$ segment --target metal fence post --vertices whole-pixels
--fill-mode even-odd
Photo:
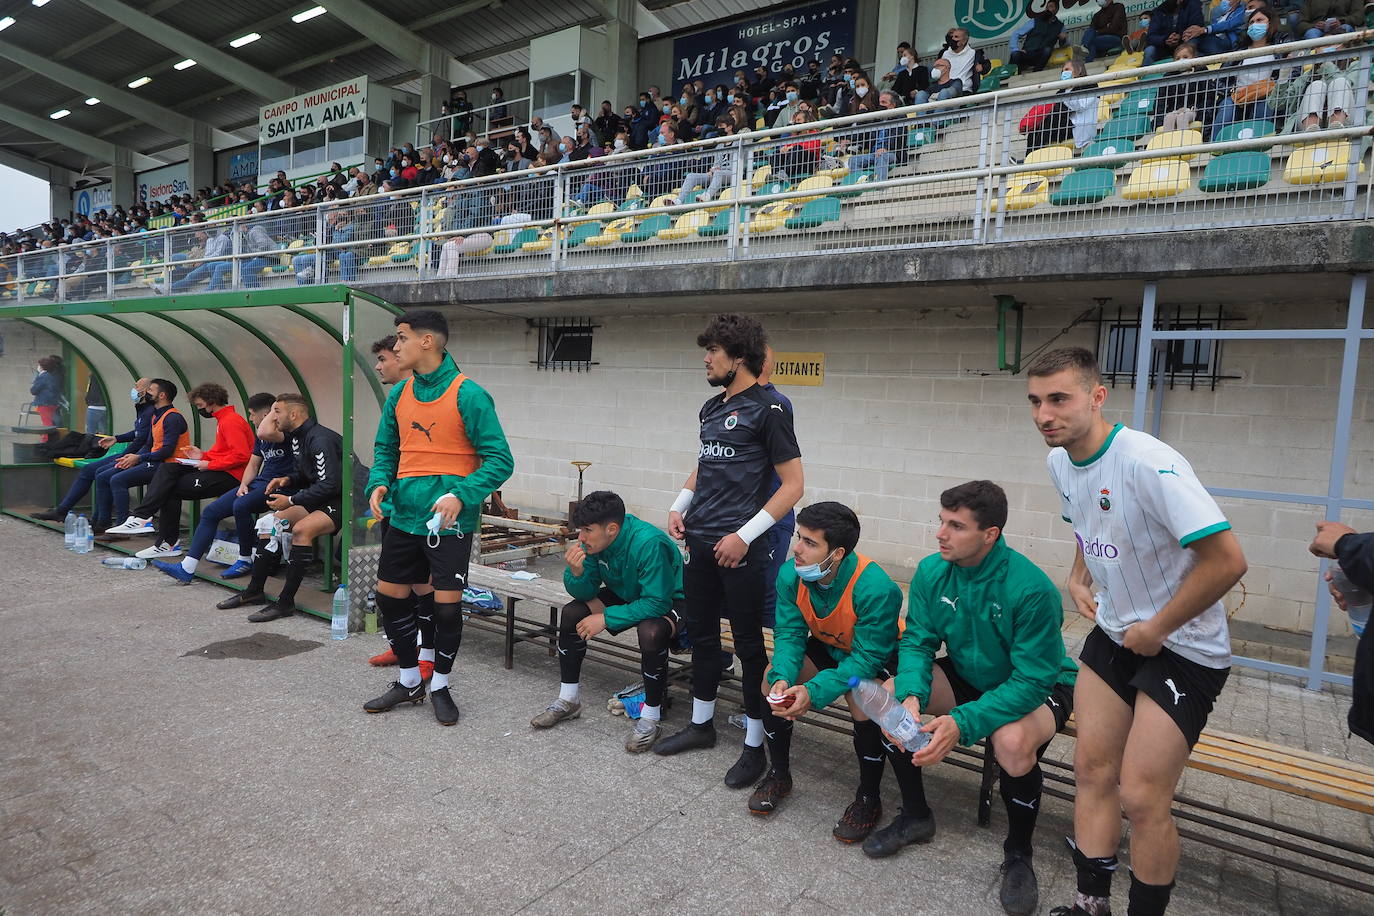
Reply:
[[[106,290],[107,298],[114,299],[115,274],[114,273],[114,260],[115,256],[114,247],[115,243],[113,239],[108,239],[104,241],[105,255],[105,264]]]
[[[326,222],[323,208],[316,205],[314,214],[315,222],[316,256],[314,266],[314,282],[318,285],[323,285],[327,270],[330,251],[321,247],[329,240],[326,231]]]
[[[744,135],[737,135],[733,146],[734,164],[730,210],[731,214],[727,247],[727,260],[736,260],[740,256],[742,211],[740,204],[744,188],[751,185],[746,180],[746,173],[749,167],[750,159],[744,148]]]
[[[567,177],[564,170],[561,166],[553,173],[552,204],[553,221],[551,226],[550,269],[555,271],[559,269],[561,238],[564,234],[564,225],[561,220],[564,215],[564,203],[566,199],[566,183]]]
[[[243,237],[242,228],[245,218],[237,217],[230,222],[229,229],[232,243],[231,254],[231,267],[230,288],[237,290],[241,288],[242,272],[242,262],[240,257],[243,252]]]
[[[169,294],[172,275],[172,232],[169,227],[164,231],[163,242],[163,262],[161,271],[163,280],[163,294]]]

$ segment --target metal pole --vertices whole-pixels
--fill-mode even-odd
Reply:
[[[346,291],[342,311],[342,344],[340,365],[342,374],[342,410],[341,435],[343,440],[342,469],[342,520],[341,533],[342,545],[339,578],[341,584],[348,585],[349,556],[352,544],[353,514],[354,391],[353,379],[354,363],[352,358],[355,310],[353,294]],[[358,596],[350,595],[349,617],[352,622],[352,606],[358,605]]]
[[[1359,358],[1368,277],[1365,273],[1352,276],[1332,448],[1325,516],[1331,520],[1339,519],[1347,469],[1354,394]],[[1320,574],[1315,586],[1316,596],[1306,687],[1311,690],[1321,690],[1325,679],[1325,660],[1331,603],[1329,592],[1324,583],[1324,574],[1328,565],[1325,561],[1319,566]]]
[[[1151,351],[1152,355],[1158,352],[1159,356],[1158,368],[1155,373],[1153,398],[1154,402],[1153,413],[1151,420],[1151,435],[1160,438],[1164,405],[1167,359],[1167,342],[1157,341]]]
[[[1143,429],[1145,425],[1148,397],[1150,363],[1153,350],[1156,306],[1157,284],[1153,281],[1145,283],[1136,350],[1136,356],[1134,401],[1131,424],[1132,428]]]

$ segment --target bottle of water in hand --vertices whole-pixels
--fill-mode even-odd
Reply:
[[[334,594],[332,601],[331,634],[332,639],[340,640],[348,638],[349,622],[349,601],[348,590],[344,584],[340,584]]]
[[[927,745],[931,739],[929,734],[921,731],[921,724],[880,684],[874,680],[851,677],[849,681],[850,692],[864,713],[890,735],[898,740],[907,751],[915,753]]]
[[[1332,563],[1330,567],[1331,583],[1345,599],[1353,631],[1357,637],[1362,635],[1374,607],[1374,595],[1353,583],[1338,563]]]

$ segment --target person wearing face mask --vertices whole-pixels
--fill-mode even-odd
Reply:
[[[1276,84],[1278,72],[1262,65],[1277,62],[1278,56],[1273,52],[1258,54],[1222,68],[1222,72],[1239,69],[1217,106],[1209,137],[1214,142],[1228,124],[1242,120],[1269,120],[1273,117],[1268,98]],[[1277,43],[1279,22],[1278,15],[1266,6],[1253,10],[1247,18],[1246,35],[1240,42],[1240,49],[1271,49]]]
[[[722,146],[717,148],[714,154],[712,164],[706,172],[693,172],[686,175],[678,192],[679,199],[685,198],[688,193],[698,188],[705,187],[705,191],[696,198],[696,202],[703,202],[716,198],[722,187],[733,184],[733,154],[729,146]],[[734,132],[734,121],[726,115],[717,121],[715,136],[731,136]]]
[[[781,104],[772,118],[771,126],[775,128],[784,126],[791,123],[792,117],[798,109],[801,99],[800,89],[795,82],[784,82],[777,87],[782,93]]]
[[[1096,0],[1099,8],[1093,16],[1083,34],[1081,49],[1084,53],[1086,62],[1091,62],[1099,56],[1103,56],[1120,50],[1127,31],[1128,20],[1124,4],[1116,0]]]
[[[927,89],[915,91],[914,99],[915,103],[922,104],[933,100],[940,101],[961,96],[961,85],[959,81],[951,77],[951,63],[942,56],[932,63],[931,69],[930,82]]]
[[[621,167],[596,171],[585,180],[574,199],[585,207],[589,207],[603,200],[618,202],[624,199],[630,181],[633,176],[633,169]],[[613,137],[609,155],[613,156],[628,151],[628,134],[622,130]]]
[[[903,105],[911,101],[917,91],[928,89],[930,82],[930,70],[926,66],[920,65],[915,53],[908,46],[899,60],[899,67],[894,73],[890,89],[897,94]]]
[[[94,533],[100,534],[111,524],[112,512],[109,478],[123,469],[115,466],[121,455],[109,455],[83,465],[65,496],[51,509],[29,514],[31,518],[47,521],[63,521],[66,515],[86,496],[92,485],[96,485],[96,499],[92,507],[91,525]],[[117,443],[128,443],[125,454],[136,455],[145,449],[149,440],[153,405],[146,393],[151,379],[145,377],[137,380],[128,394],[135,408],[134,426],[131,430],[114,436],[102,435],[97,443],[106,450]],[[100,485],[103,478],[103,491]]]
[[[1183,34],[1192,27],[1202,28],[1205,24],[1199,0],[1166,0],[1153,11],[1148,32],[1145,39],[1144,64],[1149,65],[1160,59],[1167,59],[1184,39]]]
[[[614,635],[634,629],[638,639],[644,695],[640,714],[624,744],[627,753],[642,753],[652,748],[660,734],[661,707],[666,686],[669,645],[674,635],[683,629],[682,555],[676,544],[658,528],[627,513],[622,499],[610,490],[589,493],[573,507],[569,520],[579,536],[565,551],[564,587],[573,599],[561,609],[558,640],[560,683],[559,696],[530,721],[533,728],[546,729],[581,715],[580,675],[589,639],[603,632]]]
[[[1076,149],[1083,149],[1095,138],[1098,127],[1097,123],[1098,95],[1070,90],[1066,88],[1057,93],[1060,97],[1049,112],[1037,120],[1022,122],[1027,138],[1027,154],[1041,148],[1071,141]],[[1065,63],[1059,74],[1061,82],[1087,75],[1084,60],[1074,59]]]
[[[625,122],[615,113],[612,103],[608,100],[603,100],[601,104],[601,111],[592,124],[599,143],[602,147],[608,147],[612,145],[616,135],[625,129]]]
[[[891,856],[910,843],[929,842],[935,835],[935,821],[924,791],[922,771],[943,761],[956,744],[967,746],[985,738],[999,765],[1001,792],[1008,815],[999,901],[1007,914],[1030,914],[1038,907],[1038,885],[1031,865],[1033,833],[1040,805],[1043,777],[1038,761],[1072,713],[1077,667],[1067,654],[1062,637],[1063,609],[1058,587],[1033,562],[1007,545],[1002,533],[1009,513],[1006,493],[994,482],[976,479],[942,492],[936,553],[922,559],[912,579],[904,630],[898,646],[896,677],[886,686],[918,722],[922,713],[936,717],[921,729],[932,741],[915,754],[889,745],[889,758],[903,788],[903,810],[890,826],[875,832],[863,849],[871,857]],[[942,645],[946,656],[935,658]]]
[[[135,554],[144,559],[161,559],[180,555],[181,512],[183,499],[213,498],[238,487],[251,456],[255,438],[249,423],[228,403],[228,393],[224,387],[215,383],[203,383],[189,393],[189,401],[200,416],[216,422],[215,439],[209,449],[185,448],[184,457],[161,463],[147,487],[143,500],[123,523],[108,530],[106,534],[139,534],[157,515],[158,521],[155,545]]]
[[[639,107],[634,113],[629,126],[630,144],[632,148],[637,150],[646,148],[650,142],[650,132],[658,126],[662,113],[660,109],[654,105],[652,97],[645,91],[639,95]]]
[[[1043,11],[1030,23],[1031,27],[1021,40],[1021,49],[1010,53],[1010,62],[1022,72],[1037,71],[1043,70],[1056,47],[1064,41],[1066,32],[1063,22],[1058,18],[1059,6],[1056,0],[1048,0]]]
[[[678,101],[681,114],[680,123],[693,137],[697,134],[701,125],[702,111],[693,84],[689,83],[684,86]]]
[[[95,513],[103,519],[128,518],[130,504],[129,489],[149,484],[162,465],[184,455],[189,446],[190,439],[186,419],[173,405],[177,392],[176,384],[164,379],[152,378],[147,383],[142,398],[147,407],[147,435],[115,459],[114,465],[97,474]],[[111,534],[108,527],[105,532],[96,536],[97,541],[106,542],[126,539],[128,534]],[[139,533],[152,533],[149,526]]]
[[[638,183],[646,194],[652,197],[667,193],[682,184],[690,160],[679,156],[653,156],[644,168]],[[674,123],[668,121],[660,128],[657,146],[664,149],[682,143]]]
[[[509,114],[508,107],[504,102],[504,94],[502,88],[494,87],[491,92],[490,101],[490,106],[487,111],[489,127],[508,126],[513,121]]]
[[[838,502],[818,502],[797,512],[797,536],[790,559],[778,573],[773,659],[761,688],[768,698],[763,716],[771,765],[748,799],[748,810],[757,815],[771,815],[791,792],[790,751],[794,722],[845,695],[853,722],[853,743],[859,778],[855,797],[831,830],[835,839],[848,844],[866,841],[882,816],[881,783],[885,765],[882,733],[877,725],[866,717],[848,692],[849,678],[888,680],[894,670],[902,600],[901,591],[881,567],[856,551],[861,525],[853,510]]]
[[[769,92],[776,84],[769,71],[765,66],[761,65],[755,68],[755,78],[748,88],[749,93],[753,99],[761,99],[766,98]]]
[[[577,128],[575,141],[568,156],[569,161],[580,161],[604,155],[604,150],[594,142],[590,128],[585,124]]]
[[[1195,25],[1186,27],[1182,34],[1184,42],[1194,42],[1200,54],[1205,56],[1233,51],[1244,32],[1245,22],[1248,13],[1245,0],[1220,0],[1211,11],[1210,22],[1204,26]],[[1176,47],[1175,58],[1179,55]]]

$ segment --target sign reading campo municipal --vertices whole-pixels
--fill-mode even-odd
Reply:
[[[267,143],[323,129],[330,126],[361,120],[366,117],[367,80],[365,76],[261,107],[259,122],[260,142]]]

